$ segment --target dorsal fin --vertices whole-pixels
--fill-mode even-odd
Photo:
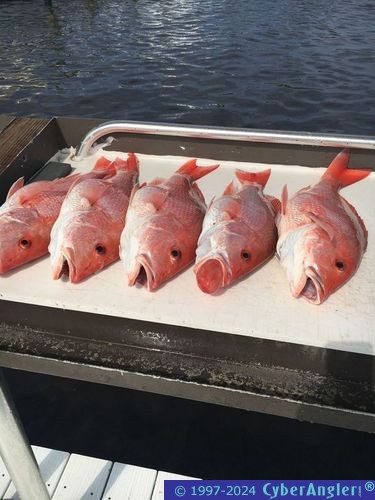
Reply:
[[[148,182],[144,182],[142,186],[141,187],[144,185],[151,186],[159,186],[159,185],[164,183],[166,180],[165,178],[157,177],[152,180],[153,181]]]
[[[191,159],[182,165],[176,172],[177,173],[188,176],[193,182],[199,179],[213,171],[219,167],[219,164],[208,166],[197,166],[197,159]]]
[[[94,168],[93,170],[85,174],[75,174],[77,175],[67,177],[66,179],[75,177],[74,181],[72,183],[69,188],[67,192],[67,197],[71,192],[72,190],[76,188],[76,186],[88,179],[103,179],[113,176],[111,175],[107,176],[107,170],[103,169],[98,169]],[[113,170],[113,173],[115,173],[115,170]],[[54,182],[56,181],[51,181]]]
[[[223,195],[232,195],[236,193],[237,192],[236,189],[235,185],[233,181],[231,181],[229,185],[225,188]]]
[[[271,169],[267,169],[263,171],[259,172],[252,172],[244,171],[236,168],[235,174],[239,181],[243,184],[259,184],[264,188],[268,181],[271,174]]]
[[[135,193],[146,183],[141,184],[141,185],[137,182],[136,182],[133,187],[129,197],[129,205],[127,206],[130,206],[134,197]]]
[[[363,179],[369,175],[371,171],[369,170],[360,170],[348,169],[348,166],[350,157],[350,153],[348,149],[344,149],[335,157],[324,174],[323,173],[322,179],[330,181],[338,185],[338,189],[348,186],[357,182]]]
[[[271,196],[272,195],[268,195],[266,196],[267,200],[271,203],[275,216],[276,215],[281,212],[281,204],[280,200],[275,197]]]
[[[13,183],[8,192],[6,200],[7,199],[8,199],[17,191],[24,186],[24,177],[21,177]]]
[[[287,185],[284,185],[282,192],[281,207],[281,212],[284,216],[286,210],[286,206],[288,201],[288,190]]]
[[[80,176],[80,174],[75,174],[73,175],[53,180],[40,181],[36,181],[26,185],[20,187],[11,193],[11,196],[14,196],[14,201],[21,205],[28,203],[33,199],[34,199],[42,193],[47,191],[52,192],[61,192],[65,191],[67,192],[70,187]],[[8,198],[10,197],[8,192]]]

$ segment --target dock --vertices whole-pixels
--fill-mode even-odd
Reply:
[[[197,479],[186,476],[179,475],[168,472],[115,462],[107,460],[60,451],[37,446],[32,446],[33,451],[49,494],[52,500],[164,500],[164,480]],[[0,457],[0,499],[7,500],[18,500],[19,497],[3,462]]]

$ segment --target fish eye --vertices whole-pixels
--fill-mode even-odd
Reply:
[[[99,255],[104,255],[106,251],[105,246],[101,244],[97,244],[95,248],[96,253]]]
[[[241,253],[241,258],[246,261],[249,261],[251,259],[251,255],[249,251],[247,250],[242,250]]]
[[[31,246],[31,240],[25,239],[26,238],[19,240],[19,246],[20,244],[21,248],[30,248]]]
[[[180,258],[181,256],[181,251],[176,249],[174,249],[172,250],[170,256],[171,254],[172,259],[176,260]]]
[[[339,260],[338,259],[335,263],[336,268],[340,271],[344,271],[345,269],[345,265],[343,261]]]

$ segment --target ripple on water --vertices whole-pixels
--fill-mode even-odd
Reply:
[[[0,112],[51,115],[55,114],[184,122],[217,125],[328,131],[373,134],[375,101],[375,7],[369,0],[321,0],[237,1],[221,0],[92,0],[85,2],[70,0],[37,1],[32,3],[28,0],[4,1],[0,2]]]

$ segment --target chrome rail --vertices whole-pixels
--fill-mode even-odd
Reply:
[[[122,133],[154,135],[193,138],[267,143],[274,144],[287,144],[332,147],[344,147],[362,149],[375,149],[375,137],[361,136],[351,136],[302,132],[272,131],[252,129],[237,129],[213,127],[202,127],[198,126],[166,124],[154,122],[113,121],[104,123],[88,132],[80,146],[76,158],[83,158],[87,156],[93,144],[103,137],[111,134]]]
[[[15,486],[18,496],[22,500],[49,500],[50,498],[47,489],[43,480],[37,463],[29,443],[11,396],[6,384],[2,370],[0,369],[0,454],[11,478]]]

